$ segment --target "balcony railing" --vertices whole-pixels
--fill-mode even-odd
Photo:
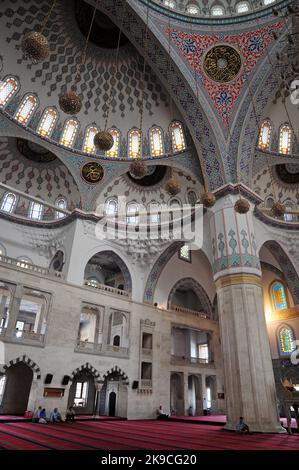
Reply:
[[[152,380],[146,379],[141,379],[140,384],[140,388],[152,388]]]
[[[130,293],[124,290],[118,289],[113,287],[98,283],[92,283],[89,281],[85,281],[85,286],[104,291],[112,294],[129,298],[130,297]]]
[[[85,341],[81,341],[79,340],[77,341],[76,350],[81,351],[95,353],[101,352],[102,350],[102,344],[100,343],[96,343]]]
[[[199,358],[188,356],[182,356],[172,355],[171,358],[171,362],[172,364],[183,365],[196,365],[209,366],[213,366],[214,362],[205,358]]]
[[[171,310],[178,312],[191,314],[198,317],[203,318],[208,318],[208,316],[206,313],[190,309],[172,304],[170,307],[170,311]]]
[[[27,340],[34,341],[42,343],[44,341],[45,335],[31,331],[19,331],[19,330],[14,333],[13,338],[18,341]]]
[[[274,221],[281,226],[292,226],[298,230],[299,218],[299,210],[287,208],[285,214],[281,216],[273,215],[271,208],[264,207],[262,204],[255,209],[255,215],[260,219],[264,221],[270,220],[274,222]]]
[[[31,196],[15,188],[13,188],[3,183],[0,183],[0,200],[2,201],[5,194],[10,193],[14,194],[16,197],[16,201],[15,205],[11,211],[4,210],[4,208],[0,209],[0,214],[12,217],[17,219],[26,220],[29,222],[42,223],[51,223],[56,222],[66,217],[72,213],[69,210],[60,208],[59,207],[47,202],[33,196]],[[30,210],[33,202],[41,205],[42,209],[39,219],[35,219],[30,216]]]
[[[31,264],[26,261],[24,261],[13,258],[0,254],[0,263],[2,263],[8,265],[17,267],[21,269],[40,274],[53,277],[63,278],[63,274],[60,272],[52,270],[36,265]]]
[[[106,351],[116,353],[120,355],[127,355],[128,353],[128,349],[127,347],[123,347],[111,345],[106,345]]]

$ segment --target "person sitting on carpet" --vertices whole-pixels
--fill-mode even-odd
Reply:
[[[240,419],[236,426],[236,432],[242,434],[250,433],[249,432],[249,428],[247,424],[245,422],[243,417],[240,417]]]
[[[42,412],[42,407],[40,406],[34,411],[32,419],[32,422],[37,423],[39,422],[40,414],[41,410]]]
[[[66,421],[70,422],[75,420],[75,412],[73,406],[71,406],[67,409],[66,416]]]
[[[164,412],[162,408],[162,405],[160,405],[158,410],[157,411],[157,419],[163,420],[168,419],[169,415]]]
[[[43,424],[47,424],[47,422],[46,411],[44,407],[39,413],[39,416],[38,423]]]
[[[62,422],[62,418],[60,412],[59,413],[58,408],[53,408],[55,409],[51,412],[50,417],[50,422],[53,423],[57,423]]]

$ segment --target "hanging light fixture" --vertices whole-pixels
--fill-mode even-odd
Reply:
[[[204,206],[204,207],[209,208],[213,207],[216,202],[216,198],[214,194],[212,192],[206,191],[201,194],[200,199],[201,204],[205,205]]]
[[[172,196],[174,196],[180,193],[181,189],[181,185],[179,180],[173,175],[173,169],[171,169],[171,175],[170,179],[166,182],[165,189],[168,194]]]
[[[113,86],[111,86],[107,113],[105,121],[104,129],[102,132],[101,130],[96,133],[94,137],[94,144],[97,150],[102,151],[109,151],[113,147],[114,143],[114,139],[111,133],[107,129],[108,122],[110,113],[112,98],[113,100]],[[125,0],[123,6],[121,23],[120,25],[116,53],[115,61],[116,65],[116,72],[115,76],[119,75],[118,74],[119,58],[119,52],[121,40],[123,26],[125,13],[126,9],[127,0]]]
[[[53,0],[52,6],[49,11],[40,27],[40,31],[31,31],[24,34],[21,44],[21,48],[23,52],[25,57],[29,59],[35,64],[44,61],[48,57],[49,53],[49,44],[47,39],[43,33],[47,25],[49,19],[57,1],[58,0]]]
[[[244,214],[248,212],[250,208],[250,206],[249,202],[245,199],[240,197],[236,202],[234,206],[235,213],[236,212],[240,214]]]
[[[278,201],[274,203],[271,208],[271,212],[274,216],[281,217],[286,213],[286,206],[280,202]]]
[[[132,175],[133,176],[137,178],[141,178],[145,176],[146,174],[146,164],[140,159],[136,159],[130,164],[130,168],[129,170]]]
[[[175,177],[174,174],[173,168],[171,168],[170,178],[167,181],[165,185],[165,189],[166,191],[170,196],[174,196],[180,193],[181,189],[181,184],[178,178]],[[171,73],[171,58],[170,27],[170,14],[168,17],[168,27],[169,31],[168,38],[168,74],[170,77]],[[173,113],[173,104],[172,97],[169,93],[170,105],[170,115],[172,119]],[[170,156],[173,156],[173,149],[172,134],[170,134],[170,139],[171,151]],[[170,133],[172,132],[170,128]]]
[[[77,92],[77,85],[81,78],[81,72],[83,71],[86,59],[88,44],[94,21],[98,5],[98,0],[97,0],[95,4],[91,21],[88,33],[86,37],[85,43],[82,55],[80,60],[77,66],[77,72],[75,78],[75,83],[71,87],[71,89],[67,91],[63,94],[59,96],[59,106],[61,110],[65,113],[69,115],[74,115],[79,113],[82,107],[82,101],[80,97]]]

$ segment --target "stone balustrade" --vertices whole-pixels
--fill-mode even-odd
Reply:
[[[148,379],[141,379],[140,384],[140,388],[152,388],[152,380]]]
[[[130,298],[130,293],[124,290],[118,289],[113,287],[98,283],[96,284],[92,283],[92,285],[89,281],[85,281],[85,286],[95,289],[98,289],[106,292],[111,293],[115,295],[122,296],[128,298]]]
[[[208,316],[206,313],[182,307],[173,304],[170,306],[170,310],[172,310],[176,312],[187,313],[188,313],[201,318],[208,318]]]
[[[172,355],[171,358],[171,364],[181,365],[204,366],[210,367],[214,367],[214,362],[204,358],[199,358],[188,356],[180,356]]]
[[[1,263],[15,267],[20,268],[18,269],[26,270],[42,275],[60,278],[64,277],[62,273],[57,271],[51,270],[49,268],[45,268],[40,266],[31,264],[26,261],[24,261],[6,256],[0,254],[0,263]]]

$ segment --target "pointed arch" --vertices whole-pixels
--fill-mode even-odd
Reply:
[[[71,375],[69,379],[73,382],[75,380],[76,376],[83,372],[84,371],[88,371],[94,378],[97,383],[100,383],[101,381],[100,374],[91,364],[87,362],[74,370]]]
[[[127,375],[122,369],[115,365],[114,367],[113,367],[104,374],[103,373],[103,378],[102,382],[104,382],[109,376],[110,375],[114,373],[117,373],[124,381],[126,385],[129,385],[129,380]]]
[[[176,282],[172,288],[169,294],[168,299],[168,308],[170,308],[175,294],[177,290],[181,287],[188,287],[192,289],[196,295],[199,300],[204,312],[211,318],[213,313],[213,308],[209,298],[207,294],[203,288],[194,278],[189,277],[187,278],[183,278]]]
[[[23,355],[9,361],[4,365],[2,367],[2,373],[6,373],[7,369],[17,364],[22,362],[30,368],[32,369],[33,373],[33,378],[37,380],[41,379],[41,372],[39,366],[31,359],[26,355]]]
[[[268,249],[280,265],[282,271],[287,284],[289,290],[293,298],[294,303],[297,305],[299,304],[299,277],[296,270],[293,265],[288,255],[277,241],[272,240],[270,241],[266,241],[262,246]]]

